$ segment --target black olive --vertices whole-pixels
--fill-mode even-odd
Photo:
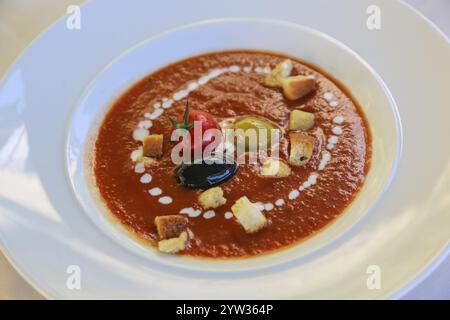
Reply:
[[[183,186],[196,189],[207,189],[219,185],[234,176],[238,169],[238,165],[234,162],[227,161],[226,163],[217,163],[216,161],[212,162],[211,159],[207,162],[203,161],[195,163],[182,164],[176,168],[175,173]]]

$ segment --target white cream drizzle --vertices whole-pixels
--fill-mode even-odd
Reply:
[[[209,210],[203,213],[203,217],[206,219],[210,219],[214,217],[215,217],[216,214],[214,210]]]
[[[161,188],[157,187],[155,187],[153,188],[148,191],[151,196],[158,196],[162,194],[162,192]]]
[[[231,212],[227,212],[224,214],[224,218],[227,219],[231,219],[233,217],[233,213]]]
[[[298,190],[295,189],[293,190],[289,193],[288,198],[289,200],[293,200],[297,198],[300,194]]]
[[[258,210],[263,211],[265,210],[265,208],[264,204],[260,202],[255,202],[257,203],[253,203],[253,204]]]
[[[338,141],[338,137],[333,135],[334,136],[330,136],[328,139],[328,143],[336,144]]]
[[[152,180],[152,175],[148,174],[150,173],[147,173],[143,174],[140,178],[140,182],[143,184],[147,184],[151,182]]]
[[[210,80],[228,72],[233,73],[242,72],[249,73],[253,71],[258,74],[267,74],[271,72],[271,68],[267,66],[263,67],[259,66],[254,68],[247,66],[241,67],[237,65],[233,65],[228,67],[214,69],[202,76],[196,81],[190,82],[185,88],[175,92],[171,98],[164,97],[153,104],[154,112],[148,112],[144,114],[144,119],[138,123],[137,127],[133,132],[133,140],[141,141],[150,133],[149,129],[154,125],[151,120],[155,120],[161,116],[165,110],[171,108],[174,102],[182,100],[199,87],[209,82]],[[344,123],[344,117],[340,115],[333,117],[333,124],[339,125],[332,128],[333,135],[328,138],[326,148],[331,151],[339,140],[337,136],[341,135],[344,131],[340,125]],[[300,191],[310,187],[316,183],[319,176],[317,173],[312,173],[307,180],[302,183],[299,188],[290,191],[287,198],[290,200],[296,200],[300,195]],[[215,210],[208,210],[202,214],[201,210],[190,207],[181,209],[179,213],[188,215],[190,217],[197,217],[201,215],[206,219],[210,219],[216,216]],[[264,204],[260,202],[254,203],[255,207],[262,211],[272,211],[276,205],[279,207],[287,204],[283,198],[278,198],[273,205],[271,202]],[[318,170],[322,172],[331,160],[331,153],[323,149],[321,153],[322,157],[318,166]],[[334,108],[338,106],[338,102],[334,98],[334,94],[330,92],[325,92],[323,96],[329,103],[330,106]],[[135,162],[143,155],[142,146],[138,149],[132,151],[130,157]],[[140,182],[146,184],[152,182],[152,176],[146,172],[140,178]],[[162,190],[158,187],[154,187],[147,191],[152,196],[161,196]],[[170,204],[174,200],[169,196],[162,196],[157,200],[162,204]],[[140,174],[145,172],[145,165],[142,163],[137,163],[134,168],[135,172]],[[231,211],[224,214],[225,219],[230,219],[234,216]]]
[[[161,108],[157,108],[159,109],[156,109],[150,114],[149,119],[154,120],[155,120],[161,116],[164,112],[165,111]]]
[[[144,163],[141,162],[136,164],[134,169],[135,173],[144,173],[145,171],[145,167]]]
[[[320,162],[318,166],[318,170],[322,171],[322,169],[323,171],[331,159],[331,154],[329,152],[325,151],[322,152],[322,157]]]
[[[169,204],[173,202],[173,199],[169,196],[164,196],[162,197],[161,197],[157,200],[162,204]]]
[[[333,122],[334,124],[338,124],[339,125],[343,123],[344,121],[344,117],[339,115],[339,116],[334,117]]]
[[[332,100],[334,96],[333,93],[329,92],[325,92],[323,96],[327,101],[331,101]]]
[[[144,128],[138,128],[133,131],[133,139],[137,141],[143,141],[144,138],[149,135],[149,130]]]
[[[152,125],[152,121],[150,120],[142,120],[144,121],[140,121],[138,125],[139,128],[147,129],[151,128]]]
[[[336,126],[332,128],[332,130],[333,134],[337,135],[341,135],[343,132],[343,131],[342,127],[338,126]]]
[[[201,215],[202,211],[198,209],[194,209],[193,207],[188,207],[180,210],[181,215],[182,214],[185,214],[189,216],[190,217],[199,217],[197,216]]]
[[[138,158],[143,156],[143,151],[141,147],[140,148],[135,150],[131,152],[130,157],[131,158],[133,162],[135,162],[139,159]]]

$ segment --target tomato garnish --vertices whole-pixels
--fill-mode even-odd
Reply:
[[[188,102],[186,102],[184,112],[183,114],[178,116],[176,120],[172,118],[170,118],[172,125],[175,129],[184,129],[189,131],[191,138],[191,148],[193,151],[198,143],[201,142],[201,151],[214,140],[214,134],[210,131],[209,133],[207,129],[212,129],[221,130],[219,125],[212,115],[204,111],[192,109],[191,110]],[[199,122],[201,125],[201,138],[194,137],[194,122]]]

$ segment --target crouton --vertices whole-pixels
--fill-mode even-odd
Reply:
[[[161,134],[152,134],[145,137],[144,136],[143,143],[143,155],[147,157],[149,157],[156,158],[161,156],[162,155],[163,147],[163,135]]]
[[[281,160],[277,159],[267,159],[263,164],[261,168],[261,175],[265,177],[279,178],[283,178],[289,176],[291,173],[291,168],[285,163]]]
[[[265,83],[267,86],[274,87],[281,87],[281,79],[287,77],[291,74],[292,70],[292,60],[288,59],[282,62],[275,67],[270,74],[267,75],[265,79]]]
[[[315,137],[309,135],[305,133],[299,132],[289,132],[290,142],[290,148],[289,163],[295,166],[301,166],[307,164],[312,157],[315,145]]]
[[[299,130],[306,131],[310,129],[314,126],[314,121],[315,117],[313,113],[311,113],[299,110],[292,110],[289,116],[289,120],[288,127],[289,125],[289,130]]]
[[[219,187],[216,187],[209,189],[201,193],[198,198],[200,204],[204,209],[215,208],[221,206],[226,203],[226,198],[224,198],[223,194],[223,190]]]
[[[188,240],[188,233],[184,230],[178,237],[170,238],[171,239],[162,240],[158,242],[158,250],[165,253],[175,253],[177,252],[185,249],[187,240]]]
[[[247,233],[253,233],[258,231],[266,225],[267,221],[266,217],[262,214],[260,210],[252,203],[249,200],[245,195],[237,200],[231,208],[233,214],[239,222],[243,227]]]
[[[283,92],[286,98],[290,100],[296,100],[305,96],[316,88],[316,83],[314,78],[309,76],[297,75],[298,76],[293,76],[281,79],[281,87],[283,88]]]
[[[160,239],[167,239],[177,237],[184,231],[187,229],[188,222],[188,218],[184,216],[178,215],[168,215],[164,216],[157,216],[154,221]]]

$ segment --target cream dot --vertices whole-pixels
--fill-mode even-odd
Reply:
[[[344,122],[344,117],[342,116],[337,116],[333,119],[333,123],[340,125],[341,124]]]
[[[224,215],[225,219],[231,219],[233,217],[233,213],[231,212],[226,212]]]
[[[265,208],[264,204],[260,203],[262,202],[256,202],[258,203],[254,203],[254,205],[258,210],[263,211],[265,210]]]
[[[132,160],[132,161],[136,162],[138,158],[142,156],[143,154],[143,152],[142,148],[138,148],[140,149],[137,149],[131,152],[130,157]]]
[[[145,167],[144,163],[140,162],[142,163],[138,163],[136,164],[134,169],[135,173],[144,173],[145,171]]]
[[[144,138],[149,135],[149,130],[147,129],[142,128],[138,128],[133,131],[133,135],[132,135],[134,140],[139,141],[143,141]]]
[[[267,66],[265,68],[264,66],[263,72],[267,74],[269,74],[271,72],[271,68]]]
[[[173,103],[173,100],[167,100],[163,102],[162,107],[162,108],[167,109],[171,107]]]
[[[300,194],[298,190],[293,190],[289,193],[288,198],[291,200],[293,200],[297,198]]]
[[[233,66],[230,66],[228,70],[231,72],[235,73],[240,71],[241,70],[240,66],[236,65],[231,65]]]
[[[338,141],[338,137],[336,136],[330,136],[328,139],[328,143],[332,144],[336,144]]]
[[[334,108],[338,106],[338,102],[336,101],[331,101],[329,104],[330,106]]]
[[[243,69],[244,72],[249,73],[252,71],[252,67],[250,66],[245,66]]]
[[[171,201],[173,201],[171,197],[167,196],[162,196],[164,197],[161,197],[157,200],[162,204],[169,204],[173,202]]]
[[[306,189],[307,188],[308,188],[312,185],[310,181],[308,180],[304,182],[302,186]]]
[[[187,91],[193,91],[197,89],[199,85],[197,84],[199,83],[193,82],[189,84],[187,89],[189,90]]]
[[[281,206],[285,204],[285,203],[284,199],[281,199],[281,198],[275,201],[275,203],[276,206]]]
[[[161,108],[161,103],[159,102],[157,102],[153,105],[154,109],[156,109]]]
[[[188,96],[188,91],[184,90],[181,90],[173,94],[173,100],[178,101]]]
[[[324,170],[324,169],[328,163],[330,161],[331,157],[330,153],[324,151],[322,155],[322,159],[321,160],[318,167],[318,170]]]
[[[184,208],[180,210],[181,215],[182,214],[186,214],[190,217],[196,217],[200,215],[201,214],[201,210],[195,210],[194,208],[190,207],[186,208]]]
[[[206,219],[210,219],[214,217],[215,217],[216,214],[214,210],[209,210],[205,212],[204,211],[203,217]]]
[[[331,143],[330,143],[326,145],[326,148],[329,150],[333,150],[335,145]]]
[[[329,100],[333,99],[334,96],[333,93],[329,92],[325,92],[323,96],[326,100],[331,101]]]
[[[144,117],[150,119],[152,115],[152,113],[148,113],[148,112],[144,114]]]
[[[146,173],[142,175],[140,179],[140,182],[144,184],[150,183],[152,179],[152,176],[150,174]]]
[[[202,211],[198,209],[193,211],[189,214],[189,217],[197,217],[201,215]]]
[[[318,175],[316,174],[311,174],[308,179],[308,182],[312,185],[316,184],[317,182]]]
[[[158,196],[162,194],[162,190],[158,187],[155,187],[153,188],[148,191],[150,195],[154,196]]]
[[[264,205],[264,209],[267,211],[271,211],[274,207],[275,206],[271,203],[267,203]]]
[[[343,132],[342,127],[336,126],[337,127],[333,127],[332,130],[333,134],[337,135],[341,135]]]
[[[184,208],[179,211],[179,213],[184,214],[188,214],[188,215],[192,213],[194,210],[195,212],[195,209],[191,207],[186,207],[188,208]]]
[[[264,69],[260,67],[257,67],[254,69],[257,74],[263,74],[264,73]]]
[[[140,121],[138,125],[139,128],[148,129],[152,126],[152,121],[150,120],[142,120],[144,121]]]
[[[155,109],[153,113],[151,113],[150,118],[151,120],[155,120],[156,119],[163,114],[164,110],[160,108],[161,109]]]

